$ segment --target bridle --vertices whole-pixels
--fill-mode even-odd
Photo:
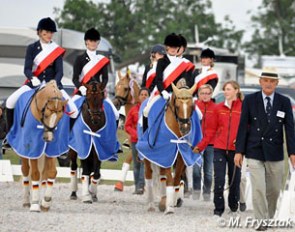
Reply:
[[[96,124],[94,118],[95,116],[99,116],[98,117],[104,113],[103,104],[97,110],[91,109],[89,99],[89,95],[91,95],[91,98],[92,100],[94,96],[94,100],[96,100],[95,96],[101,96],[101,97],[103,100],[104,90],[99,91],[99,90],[100,89],[95,86],[94,85],[96,85],[95,81],[93,84],[93,87],[91,90],[87,90],[87,93],[85,98],[85,102],[87,107],[87,111],[90,117],[92,123],[95,124]]]
[[[118,84],[118,86],[116,87],[120,88],[120,86],[124,86],[123,89],[124,87],[125,95],[123,96],[115,96],[115,100],[116,99],[118,100],[120,105],[125,105],[127,103],[129,94],[131,90],[130,86],[126,87],[125,86],[124,84]]]
[[[46,117],[45,114],[46,109],[53,113],[51,115],[55,113],[57,114],[63,112],[64,112],[65,108],[64,105],[61,110],[55,109],[53,109],[49,108],[48,103],[51,101],[61,101],[63,100],[59,97],[54,97],[47,99],[46,103],[45,104],[42,108],[43,109],[39,109],[37,99],[37,97],[35,97],[35,104],[36,108],[40,113],[41,111],[41,118],[40,120],[46,130],[46,131],[53,132],[55,129],[57,125],[56,123],[53,127],[51,127],[44,122],[46,121],[44,121]]]
[[[191,118],[194,108],[193,104],[190,105],[191,109],[190,114],[187,118],[183,118],[179,117],[178,107],[176,107],[176,100],[187,100],[190,98],[177,97],[176,95],[173,100],[173,106],[174,106],[173,108],[171,104],[168,104],[169,107],[173,113],[174,116],[176,120],[179,124],[180,125],[186,124],[190,123]]]

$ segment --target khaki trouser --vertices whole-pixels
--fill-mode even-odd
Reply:
[[[252,199],[253,203],[254,215],[256,219],[266,219],[273,218],[276,210],[277,202],[282,185],[284,172],[284,161],[267,161],[265,162],[253,159],[247,159],[248,166],[250,171],[250,175],[252,187]]]
[[[246,195],[247,178],[247,160],[244,156],[244,158],[241,170],[241,174],[240,191],[240,203],[246,203],[246,198],[245,193]]]

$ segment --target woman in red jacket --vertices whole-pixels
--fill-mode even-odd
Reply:
[[[138,140],[137,132],[138,114],[140,107],[142,102],[149,97],[149,89],[142,87],[139,92],[139,103],[131,108],[127,116],[125,124],[125,130],[128,134],[130,138],[131,145],[132,151],[133,169],[135,185],[135,190],[134,194],[143,194],[144,190],[144,163],[139,161],[138,154],[138,153],[135,146]]]
[[[214,167],[214,206],[215,204],[214,214],[220,217],[223,213],[225,209],[224,190],[226,171],[226,167],[228,167],[228,179],[229,187],[228,204],[231,211],[230,213],[234,213],[238,210],[239,195],[240,197],[239,189],[241,173],[240,168],[235,167],[234,161],[235,149],[235,143],[240,119],[242,102],[242,96],[239,84],[235,81],[232,80],[225,83],[223,87],[225,101],[217,105],[215,109],[215,130],[216,132],[214,142],[214,161],[213,159]]]
[[[203,190],[203,199],[206,201],[210,201],[213,171],[213,163],[214,151],[213,144],[215,133],[214,120],[215,122],[215,111],[216,105],[212,99],[213,89],[210,84],[203,84],[198,90],[198,100],[195,102],[201,111],[203,116],[202,119],[202,129],[203,137],[201,141],[197,145],[194,149],[195,153],[203,152],[203,166],[201,169],[196,163],[193,167],[193,199],[198,199],[200,195],[201,190],[201,186],[202,168],[204,173]]]

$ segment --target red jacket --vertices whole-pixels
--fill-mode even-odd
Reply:
[[[226,150],[230,150],[234,151],[235,149],[235,142],[237,134],[240,119],[242,103],[240,99],[238,99],[232,103],[232,107],[228,108],[223,102],[217,105],[215,111],[215,119],[214,121],[216,132],[214,143],[214,148],[216,148]]]
[[[138,141],[137,132],[138,114],[140,107],[141,104],[139,102],[138,104],[132,107],[129,112],[126,119],[125,126],[125,131],[129,134],[130,138],[130,141],[135,143]]]
[[[196,102],[197,107],[198,106],[201,111],[203,115],[202,122],[202,129],[203,137],[201,141],[197,144],[197,146],[199,149],[199,151],[203,151],[209,144],[213,144],[214,140],[215,132],[215,124],[213,123],[215,119],[214,113],[216,106],[216,105],[212,100],[209,102],[205,102],[198,100]]]

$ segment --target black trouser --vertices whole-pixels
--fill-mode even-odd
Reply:
[[[231,211],[235,212],[238,208],[238,204],[240,193],[240,187],[241,172],[240,168],[236,167],[234,163],[234,159],[235,151],[229,151],[218,149],[214,149],[214,161],[213,159],[214,167],[214,206],[215,204],[214,214],[221,215],[224,211],[225,207],[224,196],[224,190],[226,171],[226,166],[228,166],[228,183],[230,186],[228,198],[228,205]]]

